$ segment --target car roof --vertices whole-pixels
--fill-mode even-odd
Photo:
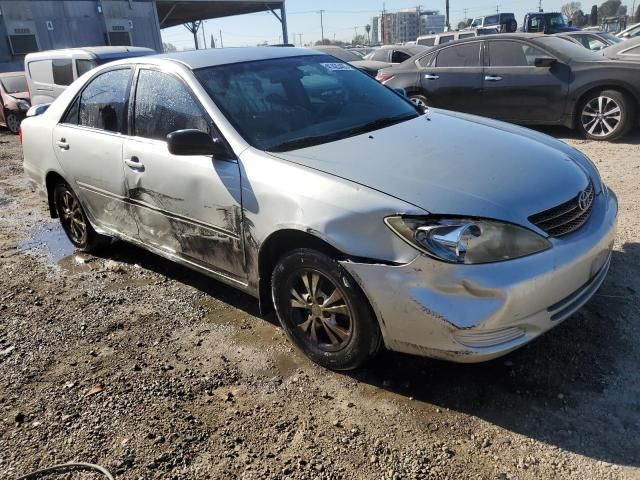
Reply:
[[[291,57],[315,55],[323,55],[323,53],[310,49],[290,47],[233,47],[229,48],[197,50],[182,52],[176,52],[145,57],[145,60],[154,58],[162,60],[169,60],[181,63],[191,69],[194,70],[207,67],[238,63]]]
[[[29,60],[47,59],[53,56],[64,56],[71,55],[75,53],[86,53],[94,55],[97,59],[107,59],[120,56],[124,53],[130,53],[135,55],[152,54],[156,53],[155,51],[149,48],[142,47],[120,46],[99,46],[97,47],[83,47],[51,50],[36,52],[28,54]]]

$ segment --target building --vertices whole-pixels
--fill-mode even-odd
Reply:
[[[0,71],[23,70],[24,55],[31,52],[62,48],[113,45],[121,46],[125,45],[147,47],[162,52],[160,29],[198,20],[265,11],[271,11],[282,23],[284,43],[288,42],[284,0],[89,0],[0,0]],[[280,10],[279,16],[275,10]]]
[[[414,41],[421,35],[443,32],[445,27],[445,16],[436,11],[423,11],[417,7],[412,9],[405,9],[392,13],[382,12],[377,16],[373,17],[372,22],[372,43],[393,44],[404,43]]]

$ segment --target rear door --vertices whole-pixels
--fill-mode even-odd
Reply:
[[[209,156],[175,156],[168,151],[166,138],[169,133],[184,129],[195,129],[207,132],[217,138],[221,137],[202,105],[183,80],[176,75],[150,68],[140,68],[137,75],[131,120],[131,136],[125,140],[123,157],[127,192],[131,206],[132,215],[137,225],[135,239],[157,249],[242,284],[246,280],[242,223],[240,170],[237,160],[213,158]]]
[[[482,41],[471,42],[458,44],[440,49],[434,54],[430,54],[417,61],[420,68],[420,83],[431,105],[435,107],[470,113],[476,113],[480,107],[483,69],[482,64]]]
[[[126,233],[132,228],[127,215],[122,161],[123,135],[127,128],[127,109],[132,69],[120,67],[104,72],[93,78],[80,92],[70,105],[53,132],[53,149],[64,172],[65,178],[80,199],[91,218],[101,226],[117,232]]]
[[[527,123],[552,123],[561,121],[568,91],[570,68],[558,62],[551,67],[535,67],[535,58],[551,56],[545,52],[527,43],[514,40],[492,40],[487,43],[488,64],[485,68],[482,106],[480,113],[490,117],[507,121]]]

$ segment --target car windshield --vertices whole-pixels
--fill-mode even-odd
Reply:
[[[481,18],[477,18],[473,19],[473,20],[470,26],[472,27],[476,27],[481,26],[483,21],[483,17],[479,17]]]
[[[531,41],[547,49],[561,57],[565,61],[579,61],[584,62],[605,61],[601,53],[587,49],[580,45],[572,42],[568,42],[559,37],[551,36],[540,36]]]
[[[0,81],[5,91],[9,94],[26,92],[28,89],[25,76],[21,74],[22,75],[11,76],[0,78]]]
[[[606,40],[607,40],[613,44],[616,44],[622,42],[623,40],[616,36],[612,34],[607,32],[604,32],[599,34],[599,36]]]
[[[196,70],[195,74],[216,104],[247,142],[258,149],[270,151],[288,151],[338,140],[393,125],[420,116],[415,107],[407,100],[360,71],[327,55],[310,55],[208,67]]]
[[[567,26],[563,15],[559,13],[557,14],[553,14],[548,17],[548,21],[549,25],[557,27],[560,27]]]

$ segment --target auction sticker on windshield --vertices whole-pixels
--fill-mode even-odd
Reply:
[[[321,65],[325,68],[330,71],[349,71],[353,70],[353,67],[343,63],[321,63]]]

